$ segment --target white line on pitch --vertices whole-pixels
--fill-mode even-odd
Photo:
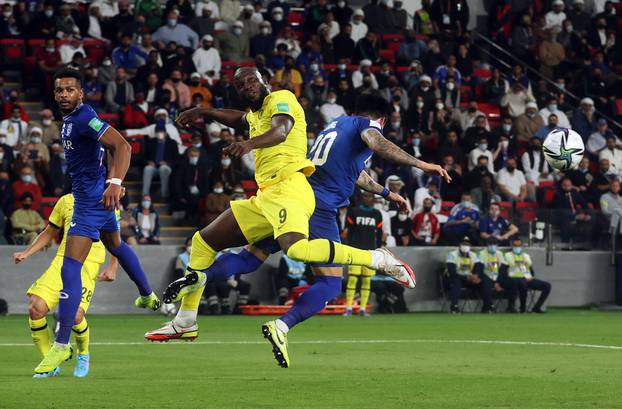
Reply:
[[[363,344],[422,343],[441,344],[445,343],[458,344],[479,344],[502,345],[533,346],[564,347],[615,350],[622,350],[622,346],[563,342],[518,341],[506,340],[450,340],[428,339],[416,339],[372,340],[320,340],[290,341],[291,344]],[[91,342],[90,346],[134,346],[157,345],[180,345],[184,346],[193,345],[254,345],[265,344],[265,341],[225,341],[214,340],[210,341],[180,342],[161,343],[159,342],[151,343],[146,341],[142,342]],[[0,347],[30,347],[33,343],[0,343]]]

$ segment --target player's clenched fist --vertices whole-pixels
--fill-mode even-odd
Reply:
[[[26,251],[21,251],[23,252],[17,252],[13,254],[15,264],[18,264],[27,258],[28,256]]]
[[[387,198],[388,200],[397,204],[400,211],[403,211],[408,210],[408,205],[405,199],[400,195],[396,193],[392,192],[391,191],[389,195]]]
[[[246,154],[252,150],[252,148],[248,141],[243,141],[239,142],[235,142],[229,145],[223,149],[223,153],[230,156],[236,157],[240,157]]]
[[[120,199],[122,198],[123,193],[123,189],[121,186],[110,183],[104,192],[102,200],[104,207],[109,210],[120,209],[121,207]]]
[[[176,122],[178,125],[185,128],[191,126],[195,120],[196,120],[200,117],[205,114],[205,109],[200,107],[196,107],[185,111],[178,115]]]

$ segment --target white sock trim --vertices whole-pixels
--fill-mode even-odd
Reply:
[[[60,343],[55,341],[54,344],[55,347],[64,349],[69,347],[69,343],[63,344],[65,343]]]
[[[281,320],[282,319],[277,319],[275,322],[276,327],[282,332],[284,333],[288,333],[289,329],[289,328],[286,323]]]
[[[187,310],[180,309],[177,313],[175,319],[174,317],[173,323],[181,327],[189,327],[196,323],[197,315],[197,311]]]

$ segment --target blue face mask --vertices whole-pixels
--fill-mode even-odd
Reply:
[[[490,245],[488,246],[488,250],[491,254],[495,254],[497,250],[497,246],[495,245]]]
[[[519,255],[522,253],[522,248],[520,247],[513,247],[512,250],[514,254]]]
[[[151,201],[144,200],[143,202],[142,200],[142,207],[146,209],[149,209],[151,206]]]
[[[419,146],[421,141],[420,139],[416,138],[412,140],[413,147],[414,146]]]

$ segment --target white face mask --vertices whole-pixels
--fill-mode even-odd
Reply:
[[[334,104],[336,101],[336,99],[334,98],[328,98],[327,101],[329,104]]]
[[[42,142],[42,138],[38,136],[37,137],[33,137],[31,138],[31,142],[34,144],[38,144]]]
[[[470,246],[466,245],[460,245],[459,248],[461,253],[466,254],[470,252]]]
[[[43,118],[42,123],[44,126],[48,126],[51,125],[52,121],[51,119],[44,119]]]
[[[512,128],[512,124],[502,124],[502,129],[506,132],[510,132],[511,128]]]
[[[217,194],[221,194],[225,191],[224,190],[223,188],[215,188],[214,187],[213,192]]]
[[[264,28],[261,28],[260,33],[264,35],[268,35],[270,31],[270,29],[266,27],[262,27]]]
[[[151,201],[145,200],[143,201],[142,202],[142,207],[145,209],[149,209],[151,206]]]
[[[192,165],[196,165],[198,163],[199,157],[190,157],[189,159],[189,163]]]
[[[337,5],[339,8],[344,8],[346,4],[345,1],[339,1],[338,0]]]
[[[347,68],[346,64],[339,64],[338,67],[339,70],[346,70]]]
[[[240,35],[242,32],[242,28],[238,27],[236,27],[233,29],[233,33],[237,35]]]
[[[399,213],[398,218],[400,221],[404,221],[407,220],[407,215],[405,214],[400,214]]]
[[[167,23],[170,27],[175,27],[177,24],[177,20],[175,19],[169,19],[168,18]]]
[[[225,159],[222,159],[221,162],[222,166],[225,167],[229,167],[231,164],[231,159],[229,158]]]
[[[444,108],[444,104],[440,103],[438,103],[437,102],[436,107],[438,110],[442,110]]]
[[[451,91],[452,90],[455,88],[455,83],[451,82],[448,82],[446,85],[447,89]]]
[[[417,108],[423,108],[424,106],[424,102],[422,101],[417,101],[416,104]]]
[[[0,144],[6,144],[7,140],[7,138],[5,137],[0,137]]]
[[[487,143],[481,143],[483,144],[479,144],[479,149],[483,151],[486,151],[488,146]]]
[[[362,21],[358,19],[354,19],[353,21],[352,19],[352,23],[355,25],[359,25],[361,22]]]
[[[33,179],[33,176],[31,175],[23,175],[22,174],[21,179],[24,183],[31,183]]]
[[[422,86],[421,89],[423,92],[427,92],[430,88],[429,86]]]
[[[401,121],[394,121],[396,122],[391,122],[391,125],[393,129],[399,129],[401,124]]]
[[[50,53],[53,53],[55,50],[55,48],[53,47],[46,47],[46,51]]]
[[[273,13],[273,17],[274,21],[282,21],[283,19],[283,14],[279,13],[275,13],[274,15]]]
[[[463,202],[463,204],[464,208],[469,209],[472,207],[472,203],[470,201],[467,201]]]
[[[549,104],[548,107],[549,111],[556,111],[557,109],[557,104]]]

